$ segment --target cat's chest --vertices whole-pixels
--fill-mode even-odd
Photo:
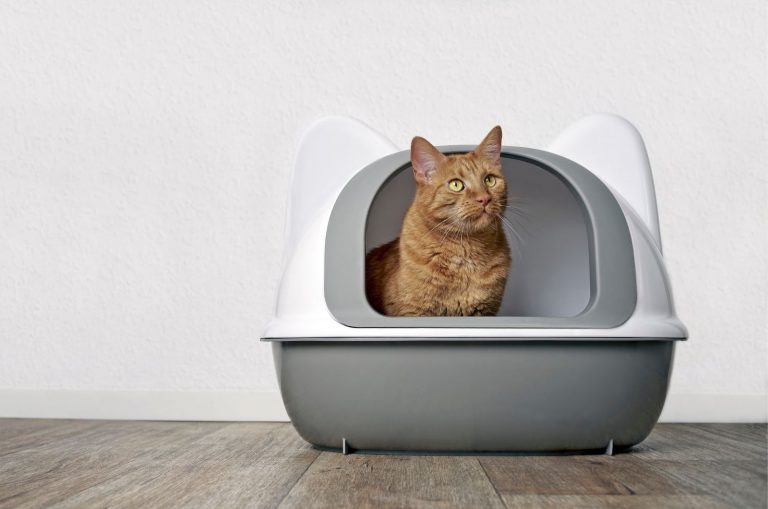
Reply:
[[[430,301],[432,308],[431,312],[451,316],[484,314],[489,303],[496,300],[504,287],[498,283],[503,280],[500,276],[506,277],[506,269],[501,267],[498,259],[476,259],[461,257],[453,257],[442,260],[438,270],[431,271],[429,279],[424,286],[426,292],[434,296]]]
[[[436,293],[460,293],[470,291],[475,288],[483,288],[488,286],[490,282],[505,278],[509,260],[505,246],[490,245],[484,246],[440,246],[441,248],[424,249],[416,252],[416,256],[406,256],[403,260],[400,282],[415,290],[419,285],[423,285],[424,291]]]
[[[472,277],[480,273],[484,273],[497,263],[496,256],[489,256],[485,253],[480,254],[447,252],[448,253],[437,253],[430,261],[427,268],[437,274],[442,274],[452,277]]]
[[[422,280],[426,288],[447,300],[461,302],[462,307],[471,304],[465,300],[484,300],[489,281],[498,279],[493,275],[499,268],[499,261],[495,258],[476,258],[454,255],[436,256],[422,274]]]

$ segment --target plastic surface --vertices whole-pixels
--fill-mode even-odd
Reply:
[[[428,343],[396,343],[326,342],[272,343],[283,399],[292,422],[303,439],[318,446],[340,448],[344,437],[351,449],[429,451],[579,451],[605,449],[611,440],[618,449],[637,444],[649,434],[662,410],[667,391],[674,348],[674,341],[642,341],[620,342],[593,341],[544,343],[535,341],[496,342],[468,341]]]
[[[305,134],[295,172],[308,178],[295,178],[293,188],[306,186],[305,192],[315,184],[308,176],[333,174],[339,188],[321,194],[325,202],[298,203],[293,197],[288,218],[301,214],[291,229],[291,238],[277,299],[276,314],[262,335],[265,340],[294,341],[298,338],[365,338],[370,341],[379,338],[397,338],[405,341],[418,337],[468,338],[499,338],[522,337],[548,341],[554,336],[547,328],[465,328],[432,326],[428,327],[379,327],[357,328],[345,326],[334,319],[327,307],[324,294],[325,278],[325,238],[332,208],[339,193],[349,179],[363,168],[379,158],[375,154],[386,149],[385,138],[359,122],[335,118],[319,122]],[[575,340],[585,337],[624,340],[640,337],[661,339],[685,339],[688,331],[676,316],[662,256],[653,234],[634,208],[616,189],[611,189],[620,205],[632,240],[637,296],[634,312],[624,323],[612,328],[568,327],[558,328],[555,336]],[[641,172],[649,171],[641,139],[638,146],[626,153],[623,168]],[[344,147],[346,138],[364,140],[368,147],[363,155],[323,149],[325,140],[336,140],[334,146]],[[631,140],[635,131],[630,127],[622,130]],[[361,163],[360,160],[370,156],[370,160]],[[615,123],[613,117],[607,116],[610,122]]]
[[[656,199],[652,174],[645,146],[637,129],[629,122],[620,116],[608,114],[594,114],[581,119],[564,130],[550,145],[547,150],[572,160],[587,168],[625,200],[631,206],[648,229],[655,244],[661,252],[661,242]]]
[[[518,149],[551,160],[567,159],[559,165],[581,165],[607,185],[585,186],[603,195],[609,190],[614,199],[588,198],[582,204],[596,243],[617,241],[630,249],[595,250],[590,257],[598,281],[590,280],[590,302],[600,300],[600,291],[628,278],[636,296],[622,323],[568,323],[558,328],[537,323],[515,327],[477,327],[465,322],[449,327],[450,318],[400,327],[383,326],[351,327],[336,320],[327,307],[324,291],[362,266],[366,225],[343,216],[332,218],[332,210],[343,187],[371,162],[380,161],[383,181],[407,163],[391,144],[361,123],[337,117],[317,123],[303,139],[292,189],[286,257],[275,314],[262,339],[271,341],[283,400],[291,420],[303,438],[319,446],[349,450],[466,451],[608,451],[636,445],[649,434],[661,413],[669,383],[675,340],[687,338],[687,331],[676,315],[660,246],[653,182],[642,141],[630,123],[613,116],[595,116],[568,128],[548,152]],[[326,257],[327,231],[355,224],[358,245],[341,246],[358,252],[358,261],[348,261],[326,275],[326,265],[334,266],[335,259]],[[583,283],[568,277],[567,297],[577,309],[583,304]],[[548,260],[555,272],[583,265],[561,256]],[[560,214],[543,230],[581,228]],[[568,314],[568,305],[551,305],[544,299],[539,309],[552,309],[555,317]],[[369,207],[367,202],[348,211],[350,217]],[[597,202],[611,204],[602,212],[594,213]],[[621,263],[613,265],[599,256],[615,256]],[[593,193],[575,184],[578,193]],[[358,287],[354,296],[358,301],[363,292]],[[376,190],[365,198],[371,203]]]
[[[317,210],[330,200],[334,199],[339,190],[359,169],[372,162],[397,150],[395,146],[383,136],[356,120],[345,117],[328,117],[318,121],[306,131],[300,143],[291,184],[286,227],[285,254],[292,253],[308,225],[313,219]]]
[[[395,317],[380,315],[371,308],[366,299],[364,282],[365,236],[369,208],[382,186],[401,172],[410,172],[410,151],[400,152],[378,160],[360,171],[349,181],[337,198],[327,227],[325,247],[325,301],[332,315],[342,324],[357,327],[438,327],[611,328],[622,324],[631,316],[636,304],[636,281],[632,242],[624,215],[613,194],[586,169],[558,155],[527,148],[502,147],[502,162],[507,167],[509,159],[534,165],[539,171],[559,179],[572,194],[585,216],[589,250],[589,266],[580,267],[590,282],[590,296],[587,307],[574,316],[567,317],[550,314],[542,316],[504,316],[500,313],[493,317]],[[540,261],[548,265],[537,267],[538,273],[569,271],[568,257],[557,259],[540,256]],[[568,296],[575,293],[568,285],[568,278],[563,277],[552,293],[562,292]],[[461,153],[473,150],[471,146],[438,147],[445,153]],[[528,295],[523,292],[513,297],[524,301]],[[511,272],[518,270],[513,260]],[[561,220],[571,220],[566,216],[560,216]],[[555,229],[548,234],[554,235],[559,230]],[[553,193],[558,188],[548,188]],[[525,197],[525,190],[518,190]]]

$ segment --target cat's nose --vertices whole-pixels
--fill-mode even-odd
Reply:
[[[476,197],[476,201],[481,204],[485,207],[491,200],[491,196],[488,194],[484,194]]]

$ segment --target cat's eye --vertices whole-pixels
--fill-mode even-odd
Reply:
[[[451,191],[458,192],[462,191],[465,187],[463,182],[461,180],[457,179],[452,179],[454,180],[449,181],[448,186]]]
[[[496,183],[497,182],[496,178],[492,175],[487,175],[484,180],[485,184],[489,187],[493,187]]]

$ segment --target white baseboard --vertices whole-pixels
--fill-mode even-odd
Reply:
[[[0,389],[0,417],[84,419],[162,420],[185,421],[289,421],[279,392],[224,391],[220,392],[152,391],[86,391],[64,390],[16,390]]]
[[[91,419],[161,420],[196,421],[289,421],[278,392],[225,391],[217,392],[114,391],[33,390],[0,389],[0,417]],[[660,422],[768,422],[768,399],[766,394],[669,394]]]
[[[660,418],[660,422],[699,422],[722,423],[763,423],[768,422],[768,395],[759,393],[723,394],[681,394],[669,393],[663,411]]]

